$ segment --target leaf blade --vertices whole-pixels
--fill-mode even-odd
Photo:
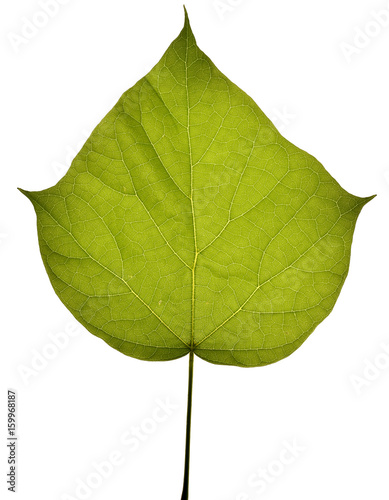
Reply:
[[[43,191],[26,194],[35,206],[42,257],[56,293],[78,320],[90,331],[123,353],[142,359],[163,360],[175,359],[193,350],[200,357],[213,363],[257,366],[277,361],[292,353],[332,310],[348,272],[352,237],[359,212],[370,198],[358,198],[343,190],[318,161],[283,138],[253,100],[221,73],[197,45],[186,14],[184,28],[153,69],[121,97],[119,101],[95,129],[65,175],[56,186]]]

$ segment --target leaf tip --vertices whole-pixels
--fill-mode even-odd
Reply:
[[[36,191],[31,191],[25,190],[21,188],[16,188],[34,205],[35,208],[35,203],[38,192]]]
[[[190,24],[188,13],[185,5],[183,5],[184,11],[185,20],[184,22],[183,33],[187,33],[188,35],[193,37],[193,33]]]
[[[185,18],[185,25],[189,25],[189,19],[187,10],[185,4],[183,6]]]
[[[31,199],[31,192],[28,191],[21,188],[17,188],[19,191],[29,199]]]
[[[374,195],[367,197],[363,198],[363,205],[365,205],[372,200],[377,196],[375,193]]]

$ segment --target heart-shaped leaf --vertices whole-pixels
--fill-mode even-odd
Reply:
[[[54,187],[38,192],[24,192],[33,203],[37,214],[41,254],[53,287],[64,304],[87,329],[121,352],[140,359],[168,360],[180,357],[191,351],[209,362],[245,366],[257,366],[275,362],[292,353],[332,310],[348,272],[352,237],[358,214],[369,198],[359,198],[343,190],[317,160],[284,139],[251,98],[224,76],[198,47],[186,16],[185,27],[153,69],[121,97],[119,101],[96,128],[74,160],[68,172]]]
[[[209,362],[242,366],[259,366],[277,361],[292,353],[332,310],[348,272],[353,232],[360,210],[372,198],[358,198],[343,190],[318,161],[283,138],[250,97],[225,77],[197,46],[186,15],[185,27],[156,66],[123,96],[92,133],[66,174],[54,187],[38,192],[22,191],[33,202],[37,215],[41,254],[53,287],[64,304],[87,329],[121,352],[140,359],[169,360],[190,353],[185,468],[182,500],[188,500],[190,433],[194,353]]]

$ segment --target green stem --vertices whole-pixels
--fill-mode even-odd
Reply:
[[[190,450],[190,444],[191,422],[192,398],[193,376],[193,372],[194,356],[193,351],[190,351],[189,358],[189,366],[188,389],[187,416],[186,431],[186,440],[185,459],[184,478],[182,495],[181,500],[188,500],[189,484],[189,472]]]

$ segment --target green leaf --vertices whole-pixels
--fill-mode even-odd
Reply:
[[[124,354],[146,360],[169,360],[183,356],[191,351],[209,362],[245,366],[259,366],[277,361],[292,353],[332,310],[348,272],[352,238],[358,214],[370,198],[360,198],[347,193],[314,157],[299,149],[284,138],[249,96],[224,76],[198,47],[186,16],[185,27],[158,63],[149,73],[125,93],[92,133],[65,175],[54,187],[38,192],[22,192],[32,201],[37,214],[40,251],[54,290],[73,315],[90,331]]]

